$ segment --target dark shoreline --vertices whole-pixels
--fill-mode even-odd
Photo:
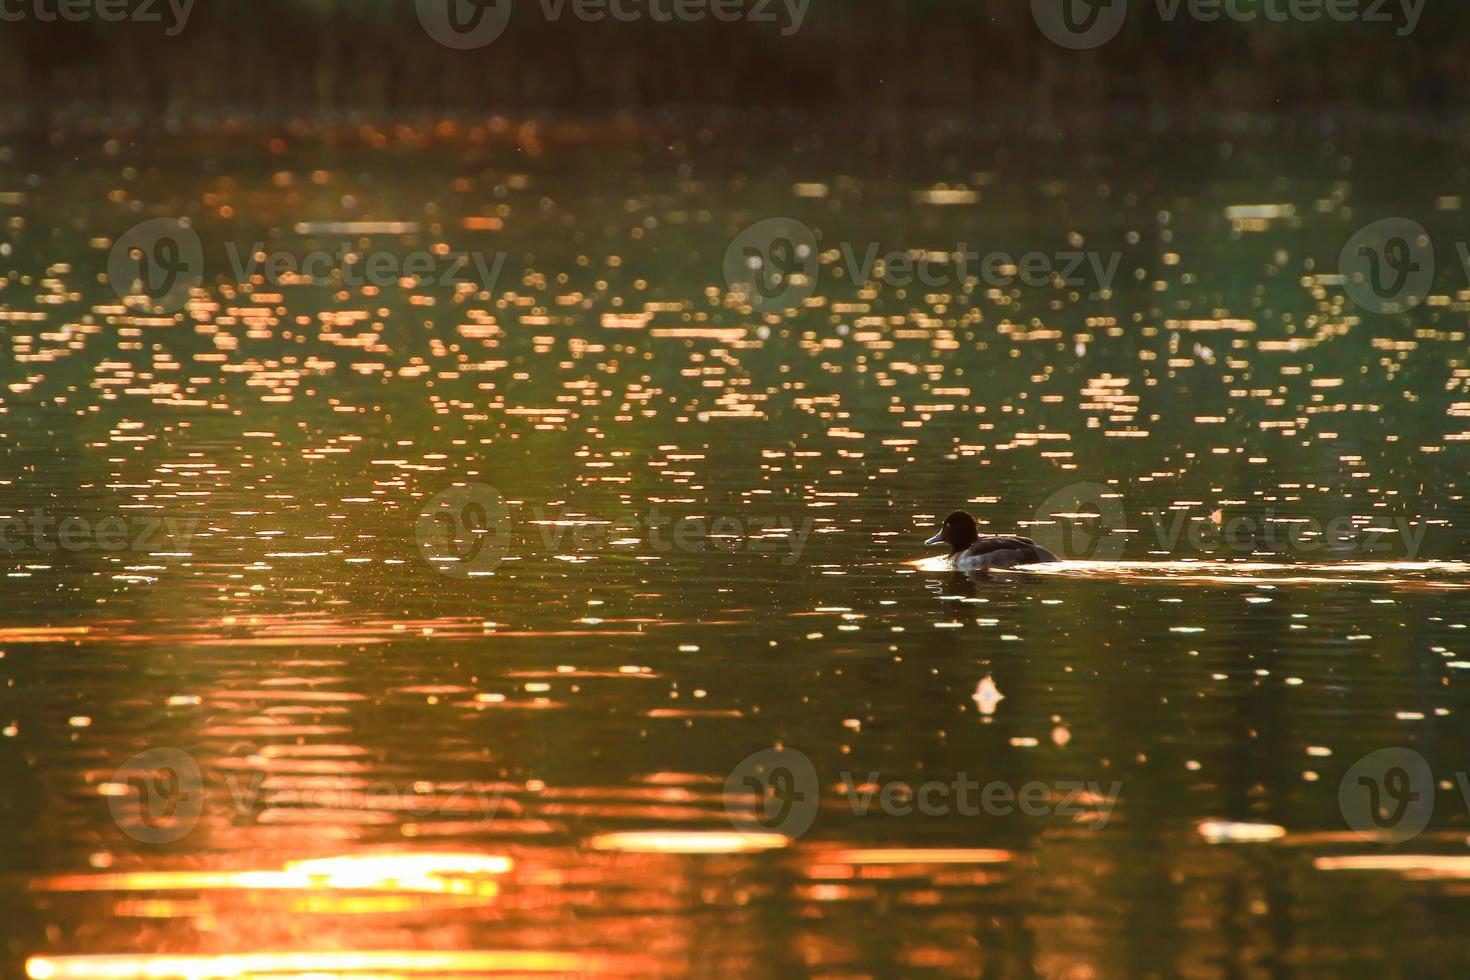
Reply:
[[[20,143],[61,143],[98,137],[123,141],[158,138],[283,136],[297,142],[366,143],[371,132],[451,143],[468,139],[487,145],[509,145],[531,136],[543,146],[640,145],[678,139],[692,145],[735,142],[751,145],[856,147],[865,142],[904,141],[912,149],[939,149],[997,142],[1046,145],[1096,141],[1231,139],[1315,143],[1326,139],[1365,143],[1387,139],[1470,145],[1470,111],[1373,110],[1342,104],[1249,111],[1201,112],[1128,104],[1057,113],[997,110],[974,116],[947,110],[918,109],[883,113],[706,106],[632,112],[600,113],[544,107],[503,111],[439,110],[423,107],[387,112],[365,108],[308,115],[225,105],[187,111],[158,111],[142,106],[110,107],[81,103],[51,110],[43,124],[17,108],[0,106],[0,136]]]
[[[502,36],[474,50],[455,50],[434,41],[407,0],[214,0],[194,4],[183,27],[172,37],[160,23],[40,20],[32,14],[0,21],[0,112],[45,130],[71,105],[134,108],[154,118],[225,107],[234,112],[319,118],[359,111],[372,120],[485,113],[648,116],[675,105],[697,113],[724,106],[860,122],[936,113],[971,119],[1107,117],[1121,105],[1181,118],[1218,113],[1320,112],[1335,106],[1369,107],[1384,114],[1455,114],[1470,83],[1470,68],[1454,41],[1470,36],[1470,4],[1423,4],[1410,32],[1403,5],[1360,0],[1405,22],[1230,20],[1161,13],[1162,0],[1133,0],[1117,35],[1093,50],[1070,50],[1048,39],[1026,0],[955,4],[931,0],[812,0],[794,31],[769,22],[656,22],[646,14],[628,23],[578,18],[569,6],[551,20],[542,0],[518,0]]]

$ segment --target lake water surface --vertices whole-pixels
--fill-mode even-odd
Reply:
[[[558,149],[546,132],[443,128],[261,137],[245,132],[115,142],[78,134],[0,157],[0,510],[4,522],[0,716],[6,831],[0,838],[0,895],[9,969],[36,977],[545,975],[898,977],[1463,975],[1469,966],[1470,568],[1466,566],[1470,283],[1459,263],[1468,175],[1449,145],[1429,139],[1396,152],[1319,133],[1284,147],[1247,135],[1113,147],[968,145],[879,159],[820,148],[768,160],[712,139]],[[1339,255],[1359,227],[1389,215],[1423,222],[1440,260],[1430,301],[1402,315],[1362,311],[1337,279]],[[723,260],[742,229],[777,216],[815,230],[818,270],[798,311],[754,308],[728,289]],[[108,255],[137,221],[185,217],[199,234],[203,281],[176,312],[110,288]],[[1029,532],[1076,563],[978,579],[948,573],[921,542],[957,507],[992,530]],[[963,278],[948,252],[1085,258],[1075,284]],[[851,257],[914,249],[930,280],[852,282]],[[799,267],[800,247],[781,242],[775,259]]]

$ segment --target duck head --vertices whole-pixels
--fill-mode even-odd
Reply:
[[[971,515],[963,511],[955,511],[946,518],[939,532],[925,542],[925,545],[948,544],[953,552],[964,551],[977,541],[980,535],[977,523]]]

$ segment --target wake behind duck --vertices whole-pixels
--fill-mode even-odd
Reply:
[[[1470,581],[1449,581],[1424,577],[1433,574],[1470,577],[1470,563],[1457,561],[1354,561],[1303,563],[1271,562],[1247,559],[1230,561],[1205,558],[1182,560],[1131,561],[1064,560],[1029,538],[1016,535],[981,536],[976,518],[964,511],[955,511],[946,518],[938,533],[924,542],[928,545],[946,544],[951,548],[949,555],[920,559],[909,564],[925,572],[966,572],[1013,571],[1069,577],[1100,577],[1224,584],[1243,583],[1286,585],[1323,584],[1372,584],[1455,590],[1470,588]]]

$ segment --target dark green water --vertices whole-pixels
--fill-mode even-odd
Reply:
[[[0,865],[9,967],[39,976],[537,974],[1046,977],[1460,975],[1467,965],[1467,611],[1467,389],[1464,173],[1447,145],[1368,155],[1326,140],[1281,149],[1242,139],[1116,149],[968,147],[877,163],[825,149],[773,158],[699,141],[644,151],[401,131],[374,148],[287,136],[274,154],[255,136],[6,148],[0,179],[0,517],[5,518],[0,761],[7,815]],[[939,261],[936,285],[851,282],[847,251],[1089,252],[1117,265],[1112,287],[966,283]],[[1401,316],[1361,311],[1334,278],[1343,246],[1371,219],[1417,219],[1433,234],[1439,269],[1430,301]],[[413,253],[478,252],[499,277],[464,289],[434,281],[241,283],[230,261],[260,246],[298,259],[346,241],[390,266]],[[728,292],[721,262],[742,228],[782,215],[820,234],[820,274],[800,311],[755,312]],[[111,290],[107,256],[126,228],[151,217],[189,218],[202,240],[202,281],[184,309],[156,315]],[[914,563],[940,518],[956,507],[1095,563],[977,579]],[[776,745],[812,766],[777,779],[743,761]],[[764,827],[726,815],[749,811],[745,777],[771,780]],[[930,784],[926,811],[892,788],[886,810],[868,784]],[[995,795],[965,814],[956,785],[972,782]]]

